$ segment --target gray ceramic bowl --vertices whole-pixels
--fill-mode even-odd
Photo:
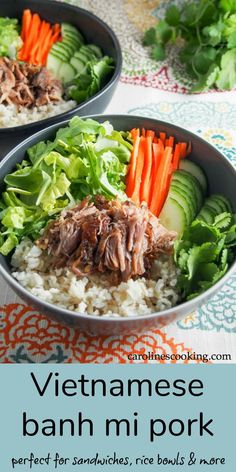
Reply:
[[[27,291],[12,277],[8,258],[0,256],[0,273],[6,281],[23,300],[41,312],[58,321],[79,327],[83,330],[98,334],[127,333],[133,330],[142,331],[152,327],[162,327],[174,321],[183,317],[204,303],[217,292],[234,271],[236,267],[236,261],[221,280],[203,294],[190,301],[181,304],[171,309],[149,315],[117,319],[101,318],[89,315],[76,313],[45,302],[38,299]],[[212,146],[197,136],[183,129],[171,124],[143,117],[111,115],[91,116],[100,123],[108,119],[117,130],[129,130],[135,127],[164,131],[169,135],[174,135],[178,141],[192,141],[192,149],[191,159],[200,165],[207,174],[209,185],[209,193],[217,192],[221,193],[230,199],[236,212],[236,171],[224,156]],[[40,131],[26,140],[9,153],[0,164],[0,187],[2,192],[4,176],[13,170],[16,164],[23,159],[28,148],[39,141],[53,138],[58,128],[66,126],[67,121]]]
[[[0,16],[5,16],[21,19],[23,10],[29,7],[33,12],[37,12],[44,19],[52,23],[57,23],[66,22],[78,27],[88,43],[94,43],[102,48],[104,53],[114,59],[115,68],[113,74],[108,78],[107,82],[99,92],[87,100],[79,104],[73,109],[55,116],[39,121],[16,127],[0,128],[0,159],[15,146],[20,142],[37,131],[48,126],[70,118],[74,115],[80,115],[102,113],[109,103],[115,90],[121,73],[122,61],[122,55],[120,46],[117,38],[112,29],[99,18],[88,11],[72,5],[52,0],[10,0],[0,2]]]

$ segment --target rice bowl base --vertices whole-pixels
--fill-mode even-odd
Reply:
[[[19,107],[13,104],[6,105],[0,104],[0,128],[4,128],[20,126],[25,125],[29,123],[37,122],[48,118],[53,117],[73,109],[77,106],[76,102],[72,100],[67,101],[63,100],[58,103],[51,103],[38,107],[29,108],[23,107]]]
[[[69,268],[57,269],[51,269],[47,254],[33,244],[30,240],[25,238],[20,243],[13,254],[11,263],[13,268],[12,275],[21,285],[36,297],[47,302],[72,311],[100,317],[129,317],[150,314],[176,306],[180,300],[177,288],[177,278],[178,272],[172,256],[162,255],[154,262],[150,279],[142,277],[135,280],[131,279],[127,282],[122,282],[118,285],[110,285],[108,274],[99,274],[88,277],[78,278]]]

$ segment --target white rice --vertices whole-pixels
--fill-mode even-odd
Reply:
[[[179,295],[176,287],[177,281],[177,270],[174,264],[172,257],[162,256],[154,263],[151,279],[140,278],[136,280],[130,280],[126,283],[122,282],[117,286],[111,286],[106,275],[102,274],[98,276],[79,278],[69,269],[50,269],[48,258],[43,252],[28,239],[24,239],[16,249],[12,259],[12,265],[15,270],[12,275],[28,290],[35,296],[45,301],[73,311],[106,317],[130,317],[144,314],[148,314],[173,307],[179,302]]]
[[[76,107],[76,102],[72,100],[66,101],[62,100],[60,103],[56,104],[51,103],[40,107],[34,107],[31,109],[24,107],[17,107],[15,104],[7,105],[0,104],[0,128],[12,127],[24,125],[32,122],[36,122],[47,118],[52,117],[70,110]]]

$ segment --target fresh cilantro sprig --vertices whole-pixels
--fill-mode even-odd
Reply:
[[[214,223],[211,225],[199,220],[194,220],[190,227],[186,230],[181,239],[176,242],[174,255],[176,264],[179,270],[178,284],[183,298],[189,300],[200,294],[215,284],[226,272],[234,257],[234,253],[236,245],[236,223],[235,216],[229,213],[222,213],[216,217]]]
[[[155,27],[148,29],[145,33],[143,41],[144,45],[150,47],[151,57],[157,61],[164,60],[166,56],[166,45],[172,45],[182,39],[182,46],[180,50],[179,57],[180,62],[184,65],[188,74],[194,82],[191,92],[198,92],[215,87],[224,90],[229,90],[235,87],[236,83],[236,0],[200,0],[190,3],[186,0],[182,7],[171,5],[166,11],[164,20],[160,20]]]

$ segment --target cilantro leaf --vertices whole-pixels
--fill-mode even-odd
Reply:
[[[196,21],[198,9],[196,3],[188,3],[186,2],[183,6],[182,12],[181,15],[181,20],[183,23],[185,25],[190,27]]]
[[[230,263],[233,261],[233,249],[236,245],[236,224],[234,220],[234,216],[229,213],[224,212],[216,217],[213,224],[208,224],[200,220],[194,220],[190,226],[184,233],[181,240],[176,242],[174,248],[174,260],[180,272],[178,276],[178,285],[183,297],[189,300],[195,297],[215,284],[226,272]]]
[[[191,88],[191,92],[193,93],[197,93],[208,89],[212,87],[215,83],[217,81],[220,70],[220,68],[214,64],[212,64],[209,68],[208,72],[200,78],[196,84]]]
[[[189,251],[188,264],[187,262],[188,272],[188,277],[190,281],[194,276],[200,264],[204,262],[210,262],[215,260],[217,256],[217,248],[214,244],[207,242],[206,242],[200,246],[195,246]]]
[[[227,232],[225,238],[225,246],[227,247],[231,247],[235,245],[236,245],[236,224],[234,224]]]
[[[156,33],[156,29],[153,27],[151,28],[150,28],[145,32],[143,40],[143,44],[146,46],[150,46],[156,43],[157,37]]]
[[[230,213],[225,212],[218,215],[215,218],[214,225],[216,228],[223,229],[227,229],[231,223],[232,217]]]
[[[195,70],[197,75],[201,74],[202,75],[206,74],[208,72],[209,68],[215,60],[217,52],[216,51],[213,47],[208,47],[203,49],[197,54],[195,54],[192,60],[192,66],[194,70]]]
[[[235,87],[236,83],[236,0],[202,0],[198,0],[189,2],[185,0],[179,9],[176,5],[172,5],[166,9],[165,20],[159,21],[156,27],[148,29],[144,36],[144,45],[151,46],[150,56],[157,61],[164,60],[166,56],[165,51],[165,47],[169,42],[172,47],[180,38],[179,59],[185,67],[190,79],[193,79],[194,83],[190,91],[193,93],[204,91],[214,87],[217,87],[223,90],[229,90]]]
[[[165,59],[166,55],[164,46],[160,44],[152,48],[151,55],[151,56],[154,60],[161,61]]]
[[[221,42],[223,30],[224,30],[224,24],[221,18],[220,19],[217,23],[214,23],[210,25],[203,28],[202,32],[208,41],[208,44],[212,46],[216,46],[217,45]]]
[[[163,20],[161,20],[156,26],[156,32],[157,40],[161,43],[166,43],[171,39],[172,35],[172,28]]]
[[[172,5],[166,10],[165,19],[167,23],[171,26],[177,26],[179,22],[181,14],[180,15],[180,10],[178,9],[176,5]]]

